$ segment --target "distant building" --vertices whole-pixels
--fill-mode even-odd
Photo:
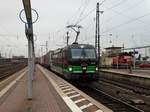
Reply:
[[[12,56],[11,63],[22,63],[27,62],[27,58],[26,60],[25,56]]]
[[[105,54],[107,57],[112,57],[117,55],[122,52],[122,47],[116,47],[112,46],[112,47],[105,48],[106,51]]]
[[[116,56],[122,52],[122,47],[117,47],[111,46],[113,47],[109,47],[105,48],[105,52],[102,53],[101,62],[102,66],[107,67],[111,67],[112,61],[114,56]]]

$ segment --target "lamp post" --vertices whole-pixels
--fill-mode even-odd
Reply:
[[[37,10],[31,9],[31,4],[30,0],[22,0],[24,8],[20,13],[19,16],[22,22],[25,23],[25,33],[28,40],[28,67],[27,82],[27,96],[28,100],[32,100],[32,84],[34,71],[35,57],[34,43],[33,32],[33,23],[34,23],[38,20],[38,13],[35,11]],[[35,21],[33,22],[32,19],[32,15],[31,11],[33,10],[37,15],[37,17]],[[26,21],[22,19],[21,14],[22,16],[22,12],[25,12],[26,20]]]

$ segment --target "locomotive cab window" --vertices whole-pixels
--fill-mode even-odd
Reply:
[[[93,49],[71,49],[71,51],[72,59],[76,59],[85,58],[95,59],[96,57],[95,50]]]
[[[84,49],[85,53],[85,58],[90,58],[95,59],[96,57],[95,50],[93,49]]]

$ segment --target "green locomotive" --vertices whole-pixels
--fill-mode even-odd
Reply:
[[[78,80],[82,79],[91,80],[97,80],[98,78],[98,60],[96,54],[95,49],[92,45],[84,44],[73,44],[68,46],[67,46],[61,49],[58,49],[52,53],[51,54],[51,62],[50,66],[51,70],[58,73],[62,75],[67,79],[72,80]]]

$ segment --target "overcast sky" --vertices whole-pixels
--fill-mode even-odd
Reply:
[[[41,45],[44,45],[48,40],[49,48],[47,49],[54,49],[65,46],[65,37],[67,29],[65,27],[70,24],[74,24],[79,21],[79,25],[82,25],[81,34],[79,38],[79,43],[85,43],[94,44],[95,36],[94,38],[95,32],[95,10],[96,4],[98,0],[31,0],[32,7],[38,11],[39,15],[39,20],[34,25],[34,33],[37,37],[36,46],[35,44],[36,50],[36,55],[40,55]],[[150,32],[150,0],[105,0],[105,2],[100,6],[100,10],[104,11],[104,13],[100,15],[101,28],[101,42],[102,48],[108,47],[113,45],[118,46],[122,46],[124,42],[125,47],[135,47],[139,46],[150,45],[150,38],[149,40]],[[3,55],[11,56],[12,55],[23,55],[27,56],[27,40],[24,34],[24,24],[20,20],[18,16],[20,11],[23,7],[22,0],[1,0],[0,3],[0,50]],[[71,30],[69,30],[71,39],[70,38],[70,43],[74,42],[75,37],[75,33]],[[43,52],[45,52],[45,47],[43,47]],[[100,4],[103,0],[99,0]],[[32,17],[35,17],[34,13]],[[112,34],[112,36],[109,35]],[[112,43],[109,42],[112,41]]]

